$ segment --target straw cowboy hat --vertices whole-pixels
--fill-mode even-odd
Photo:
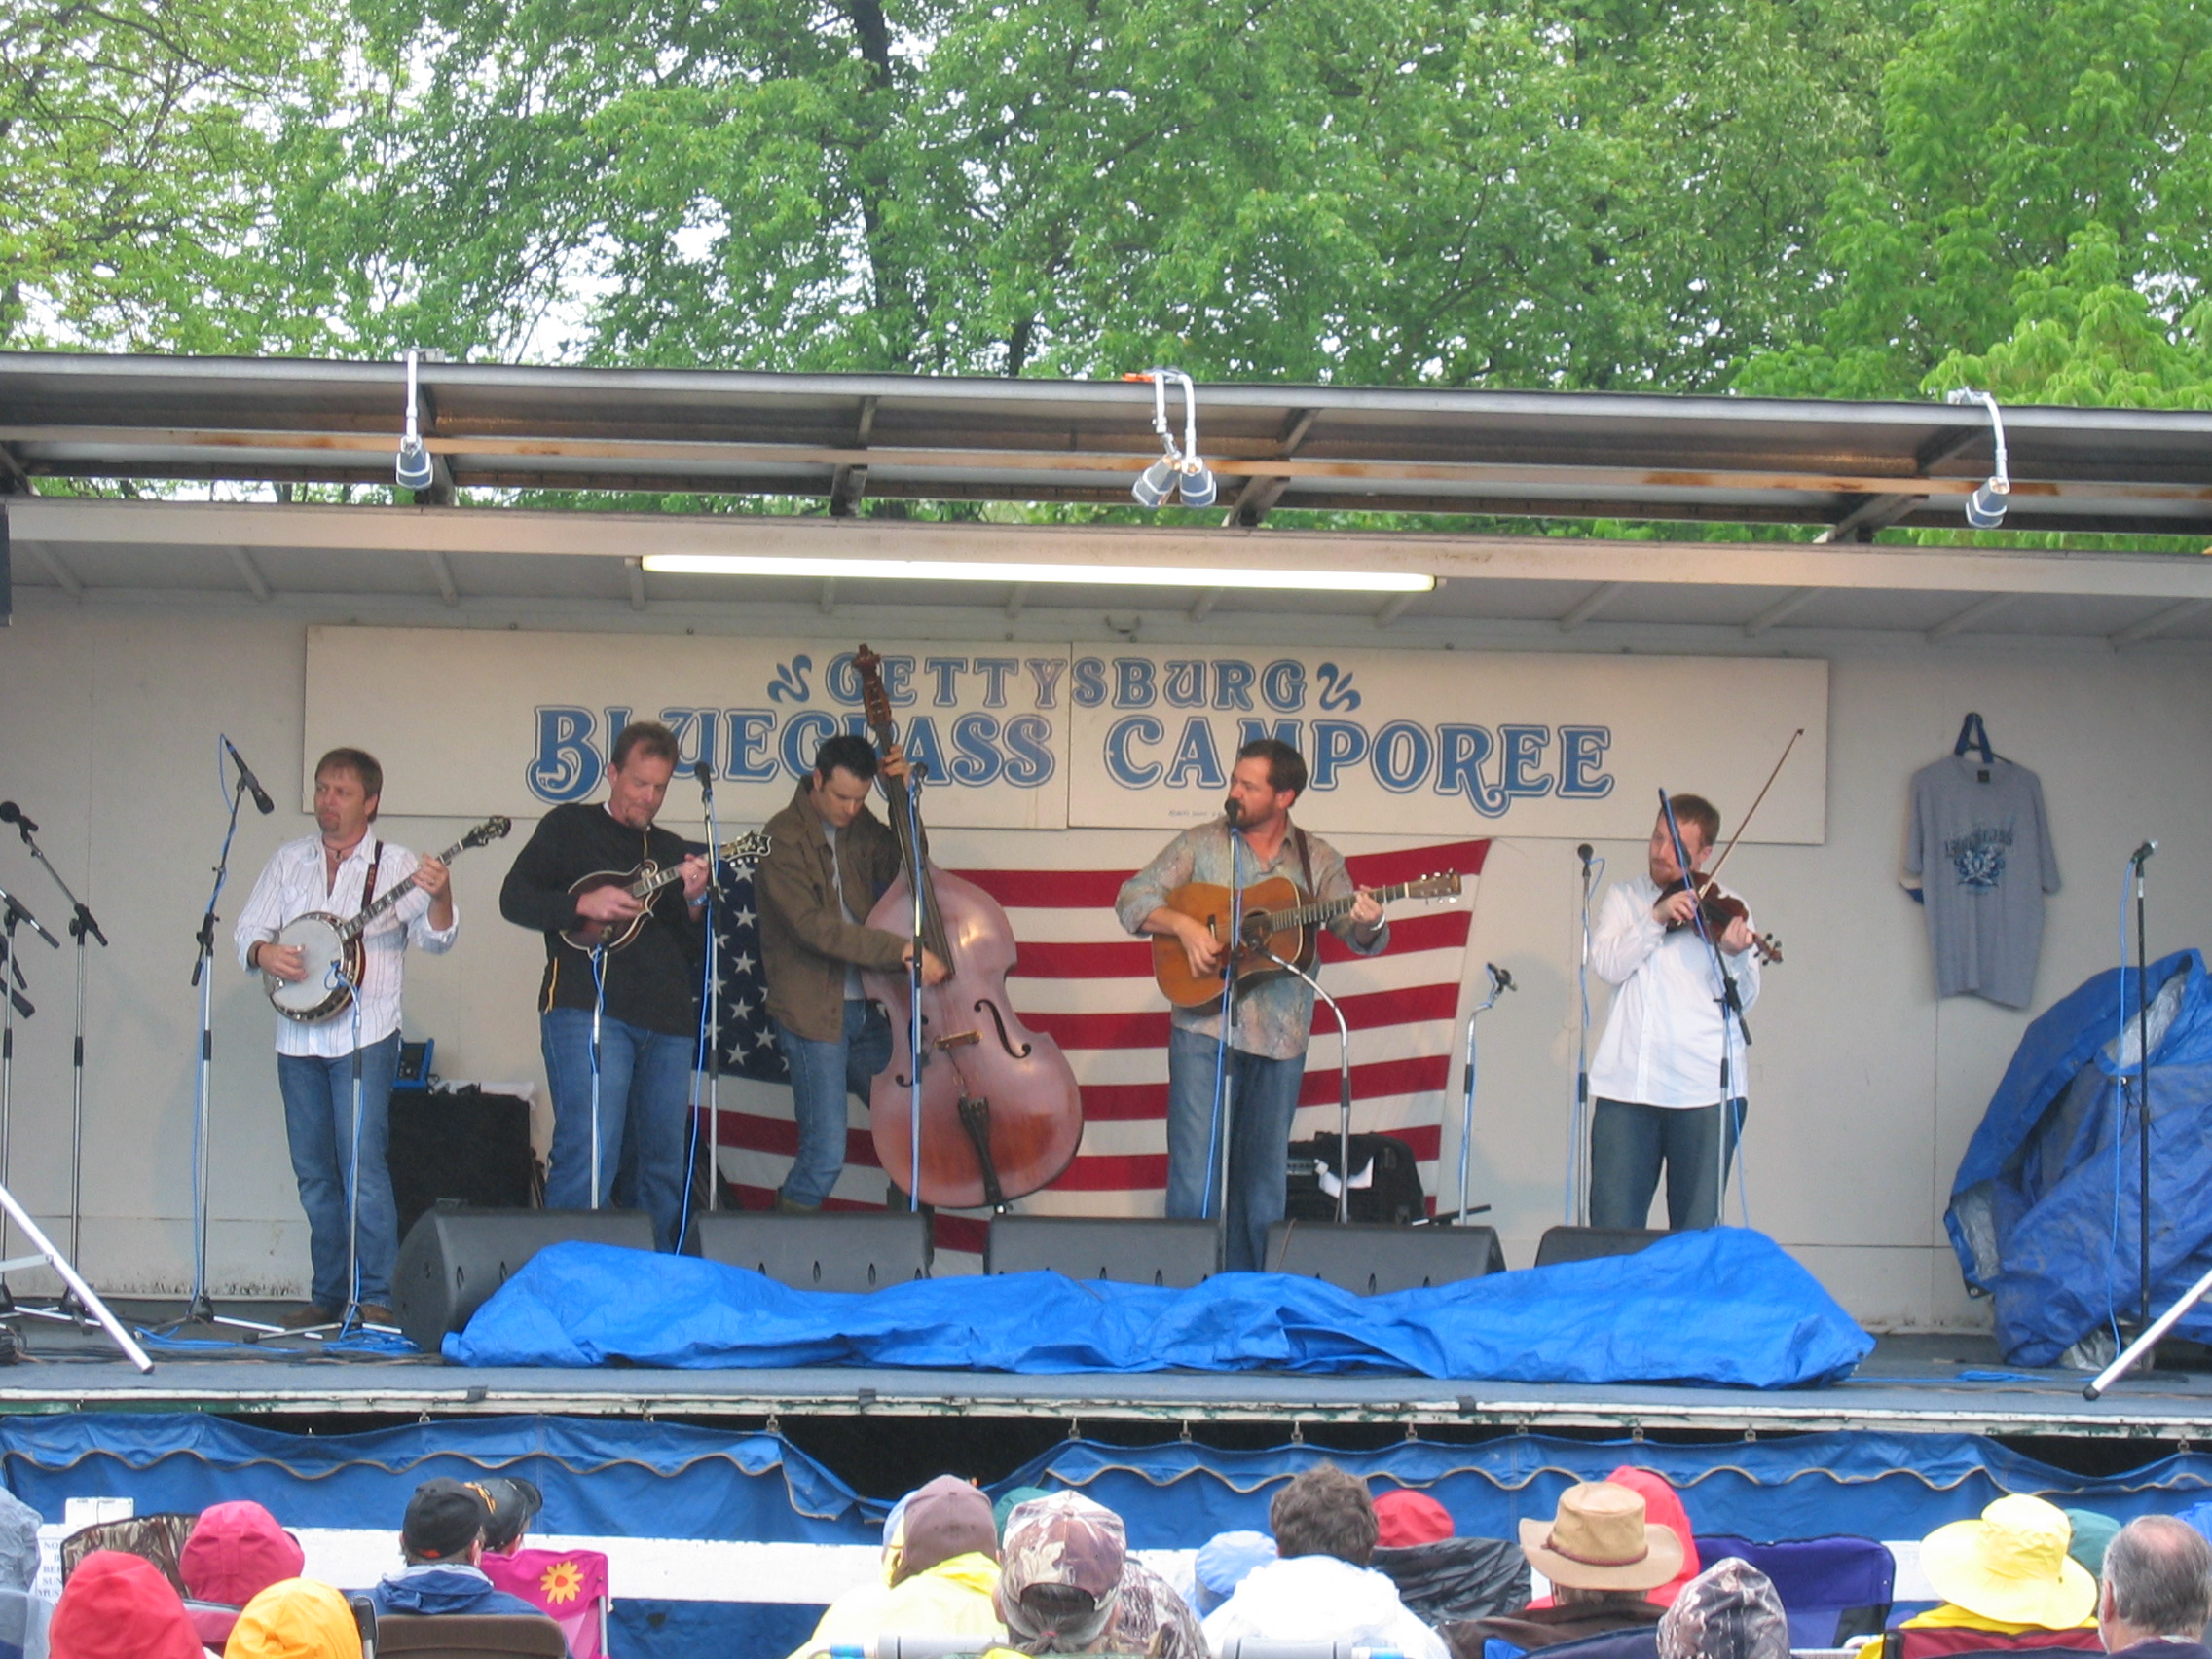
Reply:
[[[2095,1612],[2098,1595],[2096,1580],[2067,1554],[2073,1530],[2063,1511],[2045,1500],[2027,1495],[2008,1495],[1987,1506],[1979,1519],[1946,1524],[1922,1542],[1919,1562],[1930,1583],[1946,1601],[1990,1620],[2063,1630],[2084,1624]]]
[[[1520,1523],[1520,1542],[1532,1567],[1554,1584],[1582,1589],[1648,1590],[1670,1581],[1679,1570],[1683,1559],[1681,1539],[1668,1528],[1647,1523],[1644,1497],[1628,1488],[1608,1482],[1577,1484],[1563,1494],[1554,1520],[1525,1520]]]

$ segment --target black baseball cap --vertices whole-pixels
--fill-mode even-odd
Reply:
[[[423,1561],[443,1561],[461,1556],[483,1535],[491,1511],[483,1496],[468,1485],[447,1478],[436,1478],[419,1485],[409,1501],[403,1522],[401,1543],[404,1554]]]
[[[488,1477],[471,1485],[489,1503],[490,1515],[485,1533],[487,1548],[505,1550],[517,1539],[542,1508],[542,1493],[534,1482],[518,1477]]]

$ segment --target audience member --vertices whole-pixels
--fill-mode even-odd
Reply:
[[[0,1490],[0,1659],[22,1659],[26,1651],[44,1652],[54,1603],[36,1588],[41,1564],[40,1518],[36,1511],[10,1493]]]
[[[304,1570],[305,1555],[298,1542],[264,1506],[250,1500],[213,1504],[202,1512],[179,1556],[179,1570],[185,1587],[187,1610],[203,1644],[221,1650],[245,1604],[269,1585],[296,1577]]]
[[[2104,1552],[2096,1621],[2103,1646],[2110,1653],[2133,1659],[2212,1659],[2202,1640],[2208,1618],[2212,1618],[2212,1546],[2188,1524],[2169,1516],[2146,1516],[2120,1529]]]
[[[103,1549],[87,1554],[70,1575],[55,1608],[50,1630],[50,1659],[203,1659],[204,1651],[175,1589],[154,1565],[141,1557]]]
[[[1991,1650],[2010,1645],[2094,1645],[2078,1634],[2094,1623],[2098,1600],[2096,1582],[2068,1553],[2072,1530],[2062,1510],[2041,1498],[2014,1493],[1996,1500],[1977,1519],[1943,1525],[1922,1540],[1920,1555],[1922,1572],[1943,1601],[1936,1607],[1902,1622],[1897,1629],[1970,1629],[2001,1639],[2034,1636],[2031,1644],[1993,1639]],[[1886,1638],[1878,1638],[1861,1650],[1860,1659],[1885,1659]],[[2072,1642],[2051,1641],[2052,1634],[2077,1632]]]
[[[1369,1567],[1379,1529],[1365,1483],[1325,1462],[1297,1476],[1273,1498],[1269,1515],[1279,1560],[1253,1567],[1232,1595],[1203,1620],[1204,1638],[1217,1654],[1234,1639],[1338,1641],[1394,1648],[1413,1659],[1448,1659],[1444,1641],[1404,1605],[1389,1578]]]
[[[543,1508],[542,1492],[531,1481],[515,1477],[492,1477],[470,1484],[485,1500],[491,1515],[484,1533],[484,1551],[493,1554],[510,1554],[519,1547],[528,1528]]]
[[[1220,1605],[1255,1567],[1277,1559],[1273,1538],[1265,1533],[1243,1529],[1218,1533],[1194,1553],[1187,1603],[1201,1619]]]
[[[1163,1579],[1127,1554],[1124,1525],[1119,1515],[1075,1492],[1064,1491],[1023,1502],[1008,1517],[997,1603],[1012,1647],[1026,1655],[1097,1652],[1142,1654],[1151,1659],[1206,1659],[1205,1638],[1187,1604]]]
[[[840,1597],[827,1608],[813,1635],[791,1657],[802,1659],[827,1645],[866,1643],[881,1634],[974,1636],[1003,1642],[1005,1632],[994,1604],[1000,1576],[991,1502],[971,1483],[948,1475],[940,1477],[903,1498],[886,1544],[886,1583],[860,1586]]]
[[[2062,1510],[2072,1530],[2067,1553],[2093,1577],[2100,1576],[2105,1552],[2120,1529],[2120,1524],[2117,1519],[2095,1511],[2070,1507]]]
[[[1741,1559],[1728,1556],[1686,1583],[1661,1617],[1657,1629],[1658,1659],[1790,1659],[1789,1624],[1778,1592],[1766,1575]]]
[[[225,1659],[361,1659],[362,1647],[357,1624],[345,1597],[332,1586],[294,1576],[266,1587],[252,1597],[240,1614],[223,1651]]]
[[[425,1616],[487,1614],[543,1617],[537,1608],[493,1586],[479,1566],[490,1510],[484,1499],[470,1485],[440,1477],[419,1485],[405,1511],[400,1540],[406,1567],[383,1580],[368,1593],[379,1618],[391,1614]]]
[[[1379,1539],[1370,1565],[1392,1580],[1404,1604],[1431,1628],[1520,1610],[1530,1601],[1530,1574],[1525,1557],[1517,1545],[1501,1539],[1456,1537],[1454,1518],[1440,1502],[1423,1493],[1396,1488],[1374,1498]]]
[[[1522,1550],[1531,1567],[1551,1581],[1553,1593],[1547,1604],[1532,1604],[1518,1615],[1502,1615],[1452,1624],[1444,1632],[1455,1654],[1482,1659],[1486,1642],[1495,1637],[1527,1652],[1612,1633],[1654,1628],[1663,1610],[1648,1599],[1648,1592],[1675,1578],[1682,1557],[1682,1539],[1668,1527],[1649,1522],[1644,1496],[1615,1482],[1582,1483],[1567,1489],[1552,1521],[1526,1519],[1520,1525]]]

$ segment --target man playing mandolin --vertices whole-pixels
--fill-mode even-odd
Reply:
[[[308,977],[302,947],[273,942],[287,922],[315,911],[350,917],[387,892],[410,883],[416,890],[361,934],[364,963],[355,998],[330,1016],[311,1023],[282,1018],[276,1033],[278,1075],[291,1160],[310,1229],[312,1302],[282,1321],[293,1328],[330,1323],[354,1304],[348,1200],[352,1153],[353,1077],[357,1051],[361,1082],[357,1294],[361,1315],[371,1323],[389,1324],[390,1275],[397,1252],[395,1210],[386,1160],[388,1098],[399,1056],[403,954],[410,943],[435,955],[451,949],[459,925],[446,866],[372,836],[384,783],[381,765],[363,751],[340,747],[320,757],[315,772],[314,810],[318,834],[283,844],[265,866],[236,925],[235,938],[242,967],[293,984]]]
[[[1664,1162],[1670,1229],[1712,1227],[1717,1219],[1724,1156],[1733,1156],[1735,1134],[1723,1155],[1718,1096],[1723,1025],[1711,952],[1690,919],[1700,901],[1684,887],[1667,816],[1662,810],[1648,843],[1647,873],[1616,883],[1606,894],[1591,943],[1590,964],[1616,991],[1591,1070],[1591,1222],[1601,1228],[1643,1228]],[[1709,926],[1747,1011],[1759,993],[1759,963],[1749,913],[1720,918],[1710,905],[1723,891],[1714,883],[1706,888]],[[1701,796],[1677,793],[1671,803],[1692,869],[1700,871],[1719,834],[1719,814]]]
[[[867,1101],[871,1082],[893,1053],[892,1031],[882,1007],[865,997],[862,970],[891,973],[910,965],[913,943],[906,938],[864,925],[868,912],[901,871],[900,842],[866,805],[876,777],[903,778],[908,764],[895,743],[881,761],[866,738],[847,733],[826,739],[790,805],[766,826],[772,846],[755,877],[768,1011],[789,1065],[798,1137],[796,1157],[776,1199],[781,1211],[818,1211],[844,1167],[848,1091]],[[923,981],[934,986],[946,977],[946,966],[924,948]]]
[[[545,814],[501,886],[500,910],[506,920],[544,933],[548,959],[539,994],[541,1043],[554,1106],[555,1125],[546,1198],[549,1208],[590,1209],[609,1200],[627,1136],[638,1206],[651,1214],[658,1249],[675,1250],[682,1217],[689,1122],[685,1105],[698,1027],[698,1000],[704,940],[700,919],[711,873],[705,858],[686,854],[681,837],[655,826],[679,755],[678,739],[666,724],[642,720],[625,726],[612,744],[605,804],[565,803]],[[594,1203],[592,1133],[595,1015],[599,1030],[599,1187]],[[631,891],[646,865],[682,874],[641,898]],[[575,941],[588,938],[605,943],[597,950]]]
[[[1174,1009],[1169,1055],[1167,1214],[1182,1219],[1213,1214],[1208,1195],[1219,1187],[1219,1154],[1212,1149],[1217,1060],[1226,1068],[1229,1104],[1225,1271],[1260,1271],[1268,1227],[1283,1215],[1286,1199],[1287,1147],[1311,1028],[1313,993],[1303,980],[1281,972],[1240,981],[1227,1054],[1222,1055],[1219,996],[1199,1006]],[[1310,899],[1357,898],[1330,926],[1351,949],[1366,956],[1381,953],[1389,940],[1381,903],[1367,889],[1355,889],[1337,851],[1290,824],[1289,811],[1308,782],[1307,765],[1296,750],[1274,739],[1259,739],[1238,750],[1223,817],[1185,831],[1121,888],[1115,908],[1130,933],[1172,937],[1180,943],[1192,976],[1220,976],[1226,945],[1199,920],[1166,904],[1169,894],[1191,882],[1244,888],[1269,877],[1285,877]]]

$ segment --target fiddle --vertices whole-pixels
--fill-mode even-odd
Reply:
[[[1737,920],[1749,922],[1751,913],[1743,901],[1721,891],[1714,876],[1700,872],[1696,876],[1699,899],[1698,914],[1707,932],[1716,937]],[[1780,964],[1783,958],[1779,940],[1772,933],[1753,936],[1751,947],[1763,964]],[[1663,886],[1659,894],[1660,903],[1686,890],[1689,884],[1681,877]],[[1690,924],[1687,917],[1665,924],[1667,931],[1673,933]]]
[[[1051,1036],[1026,1029],[1009,1001],[1005,980],[1015,963],[1015,943],[1006,912],[980,886],[936,866],[923,846],[908,782],[881,777],[901,854],[902,873],[869,912],[867,926],[910,937],[919,893],[922,942],[947,969],[946,978],[920,991],[920,1052],[899,1056],[874,1079],[870,1099],[871,1131],[880,1164],[894,1182],[922,1203],[948,1208],[997,1207],[1050,1184],[1071,1164],[1083,1135],[1082,1106],[1073,1070]],[[855,659],[867,719],[879,750],[894,743],[893,718],[876,655],[863,644]],[[915,1009],[906,976],[864,975],[870,995],[885,1005],[896,1030],[911,1035]]]

